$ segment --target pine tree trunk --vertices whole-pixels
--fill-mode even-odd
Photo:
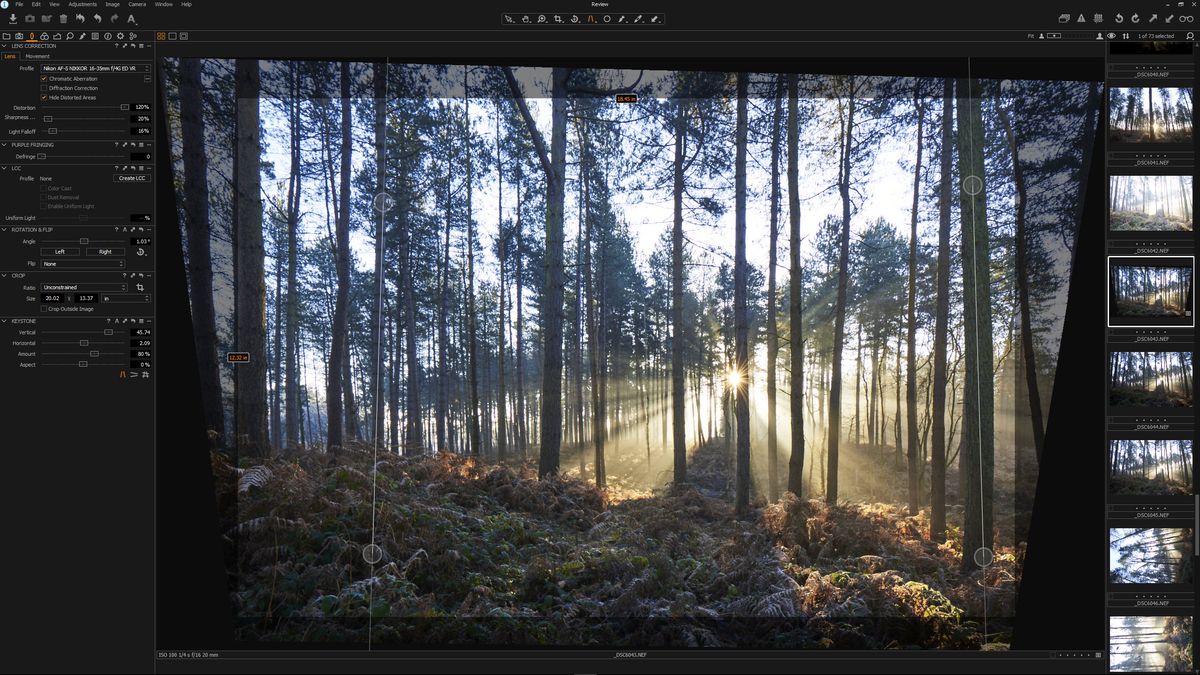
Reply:
[[[837,282],[829,406],[826,493],[825,497],[828,504],[836,504],[838,493],[838,457],[841,417],[842,361],[842,346],[844,342],[847,304],[847,290],[849,273],[850,203],[850,184],[851,156],[853,148],[853,129],[855,109],[855,79],[850,76],[848,86],[849,91],[848,112],[842,142],[841,172],[839,188],[843,205]]]
[[[1021,330],[1021,343],[1024,371],[1033,436],[1037,460],[1041,462],[1044,445],[1045,429],[1038,380],[1031,311],[1028,262],[1029,235],[1026,220],[1027,193],[1022,164],[1019,159],[1019,142],[1016,131],[996,92],[996,108],[1005,133],[1013,170],[1013,178],[1016,191],[1015,271]]]
[[[281,308],[282,304],[282,257],[278,240],[275,245],[274,283],[275,295],[273,304],[274,314],[273,342],[271,350],[271,358],[272,380],[270,396],[270,440],[277,447],[285,447],[281,436],[282,428],[281,393],[282,389],[283,349]]]
[[[917,423],[916,333],[917,258],[918,240],[917,229],[918,219],[924,119],[924,109],[919,93],[914,95],[914,104],[917,110],[916,154],[913,183],[913,201],[910,228],[908,267],[907,350],[906,379],[908,494],[910,515],[916,515],[919,509],[919,482],[921,467],[917,459],[918,436]]]
[[[749,379],[746,237],[746,187],[747,103],[747,73],[739,73],[737,77],[737,115],[735,145],[735,338],[735,371],[738,375],[735,388],[736,443],[736,491],[735,508],[740,515],[749,512],[750,485],[750,434],[748,397]]]
[[[388,405],[390,433],[389,440],[389,452],[397,455],[400,451],[400,443],[399,438],[401,433],[399,409],[400,374],[399,361],[399,348],[400,318],[393,308],[388,307],[389,319],[389,370]],[[401,305],[398,297],[395,304],[397,308]]]
[[[802,295],[801,242],[798,172],[798,77],[794,74],[788,74],[787,178],[788,182],[790,265],[789,276],[790,290],[789,313],[790,343],[790,407],[791,453],[789,463],[788,490],[798,497],[802,497],[805,445],[803,408],[804,396],[804,371],[803,367],[804,345],[802,327]]]
[[[948,336],[950,283],[950,233],[952,177],[951,173],[953,112],[953,81],[947,78],[944,82],[942,107],[939,188],[939,220],[936,283],[935,327],[933,344],[934,356],[932,390],[931,498],[931,515],[930,540],[936,542],[944,542],[946,534],[946,499],[945,490],[946,468],[946,423],[947,347]]]
[[[349,64],[344,61],[341,65],[341,120],[342,128],[340,194],[336,219],[335,264],[337,279],[336,297],[329,359],[327,397],[328,451],[335,455],[340,451],[344,441],[343,374],[346,345],[350,274],[349,225],[349,182],[351,151],[350,102],[350,85]]]
[[[475,233],[472,201],[473,183],[473,166],[471,144],[471,126],[469,85],[464,81],[465,98],[464,131],[464,142],[466,157],[466,194],[467,252],[466,256],[467,280],[466,292],[469,407],[469,432],[470,454],[478,457],[481,453],[481,439],[478,362],[477,320],[474,283]]]
[[[301,156],[300,151],[299,79],[294,72],[293,93],[297,100],[292,107],[292,133],[290,138],[291,164],[289,180],[287,223],[287,282],[285,302],[285,327],[284,348],[286,362],[284,376],[286,389],[284,407],[286,443],[293,446],[299,442],[300,402],[300,384],[297,374],[299,356],[298,245],[298,225],[302,186],[300,171]]]
[[[506,388],[505,383],[505,299],[506,292],[505,263],[508,249],[503,220],[503,165],[501,156],[499,118],[497,113],[496,120],[496,149],[498,198],[497,225],[499,274],[497,350],[498,354],[497,368],[497,460],[502,463],[507,460]]]
[[[517,184],[516,245],[515,249],[516,299],[516,313],[515,317],[516,329],[516,352],[514,357],[516,373],[516,418],[519,453],[522,458],[526,458],[529,438],[526,413],[525,358],[523,331],[524,245],[522,211],[522,187],[520,162],[517,162],[516,168]],[[579,400],[582,407],[581,393]],[[579,427],[582,429],[582,419]]]
[[[444,207],[445,211],[444,240],[441,255],[439,286],[438,357],[438,379],[436,407],[436,433],[437,451],[442,452],[449,452],[448,442],[450,371],[448,352],[449,286],[450,245],[452,222],[452,170],[455,164],[451,161],[447,161],[444,189]],[[453,148],[454,133],[447,133],[446,140],[448,147]],[[452,151],[448,150],[448,156],[453,156]]]
[[[777,415],[776,368],[778,356],[778,338],[776,288],[776,272],[780,199],[779,178],[779,141],[782,111],[782,99],[778,88],[782,81],[777,80],[773,115],[772,119],[769,253],[767,305],[767,369],[766,378],[767,412],[768,499],[774,503],[779,497],[777,434]]]
[[[371,425],[370,438],[377,446],[381,441],[384,427],[382,390],[383,386],[382,347],[384,292],[386,287],[383,276],[386,223],[386,200],[380,196],[386,193],[387,160],[386,145],[387,89],[387,69],[385,64],[377,64],[373,72],[375,117],[375,194],[372,199],[372,218],[376,220],[375,241],[375,294],[372,315],[371,338],[369,359],[371,410]]]
[[[554,68],[552,75],[552,130],[546,193],[547,221],[545,241],[545,288],[543,293],[545,317],[543,328],[543,380],[539,424],[541,441],[539,467],[539,474],[543,476],[559,473],[562,431],[562,325],[563,303],[563,241],[567,114],[566,83],[569,72],[563,68]]]
[[[260,87],[259,64],[257,60],[238,59],[235,66],[235,86],[237,94],[237,268],[236,343],[238,350],[249,352],[251,360],[236,367],[237,391],[235,407],[239,457],[267,457],[270,452],[267,430],[267,391],[265,349],[265,312],[264,249],[262,231],[262,208],[260,188],[259,93]]]
[[[684,101],[678,100],[677,105],[674,134],[673,197],[672,262],[671,338],[672,360],[671,372],[672,394],[673,453],[674,464],[673,479],[676,484],[687,483],[686,451],[683,313],[683,284],[684,280],[683,259],[683,229],[684,149],[686,126],[686,111]]]
[[[180,109],[184,174],[184,206],[188,253],[188,278],[202,407],[206,426],[219,448],[225,445],[225,421],[220,377],[213,291],[213,278],[211,248],[211,224],[209,220],[209,191],[207,178],[206,135],[203,113],[201,59],[187,58],[180,61]],[[238,180],[242,176],[235,171]]]
[[[958,140],[959,174],[963,179],[960,195],[964,297],[964,333],[966,376],[964,392],[963,446],[961,459],[964,481],[963,569],[968,571],[976,568],[978,550],[992,548],[993,452],[993,364],[989,245],[984,158],[984,132],[980,101],[981,86],[978,80],[959,80],[958,105]],[[972,195],[971,181],[975,181],[978,188]]]

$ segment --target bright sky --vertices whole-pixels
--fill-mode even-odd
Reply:
[[[900,135],[884,138],[871,166],[852,169],[857,178],[870,174],[856,186],[859,194],[852,222],[852,231],[858,231],[881,216],[906,233],[911,215],[912,191],[912,168],[901,168],[901,159],[911,162],[915,152],[915,127]],[[622,178],[611,172],[614,211],[628,222],[641,270],[646,273],[649,256],[664,231],[670,230],[673,216],[670,188],[637,194],[615,183]],[[800,158],[802,230],[806,253],[811,247],[813,228],[829,215],[841,216],[842,204],[836,188],[837,164],[814,152],[802,152]],[[748,147],[747,254],[749,261],[765,273],[768,262],[770,143],[753,143]],[[732,261],[734,253],[733,169],[729,170],[729,182],[718,196],[731,205],[715,223],[705,224],[684,220],[687,239]],[[284,195],[290,158],[287,146],[287,122],[271,102],[260,107],[264,130],[264,159],[275,163],[276,191]],[[481,244],[490,251],[497,232],[497,182],[494,170],[480,178],[474,188],[474,212]],[[550,101],[540,96],[549,89],[549,69],[516,69],[526,92],[529,107],[547,143],[550,137]],[[325,236],[325,199],[317,185],[309,181],[304,192],[302,228],[310,237]],[[472,127],[487,146],[495,147],[494,104],[491,99],[471,98]],[[574,240],[577,229],[577,202],[576,171],[568,170],[565,231],[568,243]],[[780,265],[787,265],[787,221],[786,154],[781,155],[781,189],[779,255]],[[355,232],[352,239],[357,269],[368,270],[373,266],[373,243],[363,232]],[[353,160],[355,173],[373,152],[373,130],[357,129]],[[490,253],[477,259],[477,274],[484,279],[494,279],[498,272],[494,257]],[[748,102],[752,122],[756,114],[770,115],[772,101],[756,97]],[[812,129],[805,129],[800,142],[830,146],[837,141],[833,136],[817,139]],[[511,184],[506,184],[505,218],[511,218],[516,205]],[[836,101],[818,100],[815,116],[834,114]],[[669,78],[669,73],[651,73],[643,77],[643,83]],[[669,171],[670,152],[664,152],[660,169]],[[931,170],[929,152],[926,148],[924,172]],[[371,99],[357,99],[355,105],[373,106]],[[462,97],[441,100],[461,107]],[[701,266],[696,272],[715,274],[714,268]],[[316,157],[316,148],[311,148],[305,159]],[[574,135],[569,133],[568,144],[575,144]],[[728,151],[732,157],[734,149],[730,138]],[[264,191],[270,194],[273,187],[264,184]],[[918,229],[922,231],[930,224],[922,222]],[[639,133],[628,123],[629,133]],[[636,72],[624,75],[635,79]]]

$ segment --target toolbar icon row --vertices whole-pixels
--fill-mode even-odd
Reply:
[[[501,24],[507,26],[595,26],[599,25],[618,26],[660,26],[665,24],[666,18],[664,13],[626,13],[622,14],[558,13],[502,13]]]

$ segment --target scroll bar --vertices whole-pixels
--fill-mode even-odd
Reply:
[[[1194,537],[1194,552],[1200,552],[1200,495],[1195,495],[1194,498],[1195,503],[1194,506],[1194,525],[1193,529]]]

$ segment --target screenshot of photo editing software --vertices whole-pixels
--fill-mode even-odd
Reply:
[[[1196,0],[1065,0],[1059,3],[687,3],[670,0],[518,0],[430,3],[173,0],[0,0],[0,418],[5,422],[5,625],[0,670],[72,672],[889,673],[1194,673],[1199,500],[1194,472]]]

